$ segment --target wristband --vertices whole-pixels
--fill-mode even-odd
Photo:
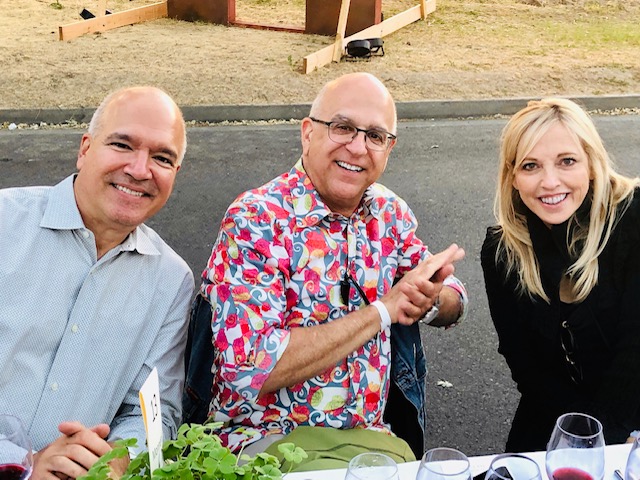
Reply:
[[[387,328],[391,326],[391,318],[389,313],[386,307],[379,299],[375,301],[370,304],[377,309],[381,319],[380,324],[380,330],[383,331]]]

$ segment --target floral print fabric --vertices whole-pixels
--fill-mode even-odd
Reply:
[[[290,329],[330,322],[364,306],[356,288],[350,287],[348,306],[341,300],[340,281],[348,270],[372,303],[392,288],[393,282],[429,255],[426,247],[415,235],[417,223],[406,203],[380,184],[368,188],[358,209],[349,218],[329,211],[306,175],[301,160],[291,170],[261,187],[244,193],[228,208],[206,269],[203,273],[202,293],[209,299],[213,309],[214,377],[210,415],[226,424],[218,434],[231,448],[236,449],[244,442],[251,443],[270,433],[288,433],[300,424],[341,428],[370,428],[389,432],[382,419],[389,386],[390,346],[389,327],[327,371],[300,384],[258,397],[262,385],[287,347]],[[445,282],[457,290],[466,305],[466,290],[454,276]]]

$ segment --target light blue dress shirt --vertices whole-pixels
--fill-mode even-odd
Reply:
[[[76,420],[89,427],[99,423],[111,424],[110,438],[137,438],[140,447],[145,446],[146,438],[137,393],[153,368],[158,367],[161,405],[165,438],[174,437],[181,418],[181,393],[184,377],[183,357],[187,331],[188,311],[194,288],[193,276],[187,264],[150,228],[142,224],[120,244],[98,260],[93,233],[85,227],[76,204],[73,189],[74,175],[53,187],[31,187],[0,190],[0,413],[11,413],[21,418],[37,451],[60,436],[57,427],[61,421]]]

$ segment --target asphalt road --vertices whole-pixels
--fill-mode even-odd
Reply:
[[[406,198],[420,222],[419,234],[435,253],[455,241],[466,249],[467,257],[458,265],[456,274],[465,282],[472,301],[466,323],[447,331],[424,327],[424,337],[429,365],[428,388],[429,421],[426,447],[451,446],[473,455],[502,451],[518,396],[505,363],[495,350],[497,342],[488,311],[479,259],[479,253],[486,227],[493,223],[492,207],[497,161],[498,137],[506,120],[438,120],[400,122],[397,143],[381,182]],[[148,222],[189,264],[198,278],[208,258],[222,216],[229,203],[242,191],[259,185],[289,169],[300,155],[298,125],[272,125],[268,126],[227,126],[190,128],[188,153],[173,194],[164,210]],[[0,130],[0,187],[53,184],[74,171],[76,154],[81,132],[72,130]],[[596,122],[608,148],[625,174],[640,175],[640,116],[596,117]],[[437,386],[439,380],[450,382],[450,387]]]

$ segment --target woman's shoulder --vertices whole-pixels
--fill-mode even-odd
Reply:
[[[495,264],[496,262],[498,249],[502,235],[502,231],[500,227],[496,225],[487,228],[486,235],[481,250],[481,263],[485,268],[490,264]]]
[[[625,209],[621,212],[621,216],[617,228],[621,229],[626,233],[636,232],[637,235],[640,235],[640,187],[635,189],[632,197],[627,205],[623,207]]]
[[[501,227],[497,225],[487,227],[485,238],[483,242],[482,248],[482,252],[489,251],[495,252],[497,249],[502,235],[502,231]]]

